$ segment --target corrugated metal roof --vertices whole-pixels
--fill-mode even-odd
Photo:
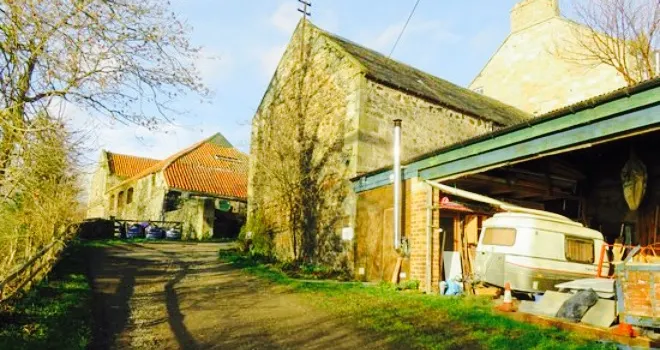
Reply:
[[[135,175],[159,162],[159,160],[122,154],[106,152],[110,173],[123,178],[129,178],[135,176]]]

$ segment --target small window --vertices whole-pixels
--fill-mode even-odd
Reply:
[[[111,195],[109,200],[108,207],[111,211],[115,209],[115,194]]]
[[[165,211],[173,211],[182,208],[181,192],[175,191],[171,191],[169,192],[168,192],[165,198]]]
[[[124,191],[120,191],[117,197],[117,209],[121,209],[123,207],[124,201],[124,195],[125,197]]]
[[[134,190],[133,188],[129,188],[127,191],[126,199],[126,203],[129,204],[133,202],[133,196]]]
[[[516,235],[516,230],[511,228],[486,228],[484,234],[482,243],[485,245],[511,246],[515,245]]]
[[[566,237],[565,240],[565,256],[568,261],[580,263],[588,263],[590,264],[594,262],[594,244],[593,240],[580,239],[576,238]]]

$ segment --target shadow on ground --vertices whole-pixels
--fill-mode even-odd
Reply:
[[[358,331],[342,320],[316,309],[300,295],[276,289],[262,281],[246,275],[217,259],[217,251],[230,245],[219,243],[180,244],[148,244],[144,243],[88,248],[89,270],[94,292],[94,320],[93,349],[126,348],[241,349],[328,349],[383,348],[384,343]]]

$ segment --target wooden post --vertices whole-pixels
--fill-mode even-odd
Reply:
[[[465,218],[461,213],[459,216],[459,223],[461,251],[461,260],[463,272],[463,283],[465,292],[469,295],[474,294],[472,290],[470,281],[469,280],[471,277],[471,269],[469,261],[469,254],[467,240],[465,232]]]

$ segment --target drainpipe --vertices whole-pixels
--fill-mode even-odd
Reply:
[[[402,194],[401,187],[402,182],[401,171],[401,119],[394,119],[393,144],[393,156],[394,164],[393,171],[394,175],[393,184],[393,203],[394,245],[394,249],[397,250],[400,248],[401,240],[401,212],[402,214],[401,205]]]
[[[426,293],[431,295],[432,291],[432,243],[432,233],[433,227],[432,228],[433,203],[433,187],[427,185],[426,212],[426,277],[425,275],[426,283]]]

